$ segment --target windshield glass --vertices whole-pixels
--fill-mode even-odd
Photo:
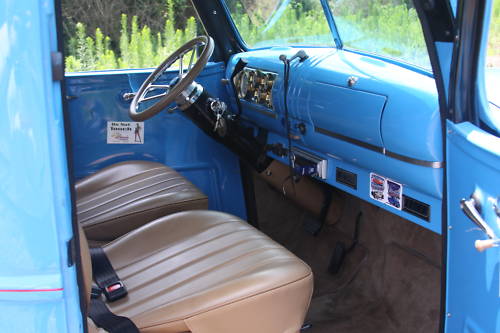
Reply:
[[[331,30],[325,12],[334,19],[336,28],[344,47],[384,57],[400,60],[410,64],[418,66],[430,71],[431,67],[421,26],[415,9],[411,0],[269,0],[262,1],[253,0],[225,0],[226,5],[243,40],[250,49],[274,46],[312,46],[335,47],[334,35]]]
[[[243,40],[249,48],[258,48],[274,46],[323,46],[330,47],[335,45],[332,34],[325,16],[320,0],[272,0],[266,1],[244,0],[225,0],[227,6],[234,22]]]
[[[418,16],[411,0],[327,0],[334,17],[344,47],[368,52],[383,56],[402,60],[408,63],[430,70],[431,66],[420,22]]]

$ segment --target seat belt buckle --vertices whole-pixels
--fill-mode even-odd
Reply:
[[[118,282],[113,282],[112,284],[105,286],[102,290],[108,301],[111,302],[118,300],[127,295],[127,291],[122,281],[116,281]]]
[[[91,293],[91,299],[95,299],[100,298],[102,294],[102,290],[98,287],[94,286],[92,286]]]

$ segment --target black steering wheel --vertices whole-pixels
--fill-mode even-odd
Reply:
[[[131,103],[129,110],[129,114],[130,118],[136,121],[143,121],[150,118],[160,112],[177,99],[189,87],[204,68],[212,54],[214,49],[214,44],[213,39],[209,36],[199,36],[186,43],[174,52],[161,64],[155,69],[143,83],[135,95]],[[178,62],[179,69],[178,76],[167,85],[163,84],[154,84],[175,62]],[[139,111],[141,103],[159,98],[157,102],[143,110]],[[186,69],[183,66],[183,57],[191,52],[189,63]],[[147,94],[155,90],[164,90],[164,92],[154,95],[148,97]],[[204,47],[198,58],[193,64],[197,51],[199,47]]]

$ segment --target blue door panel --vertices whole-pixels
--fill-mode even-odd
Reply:
[[[500,196],[500,139],[479,129],[470,123],[454,124],[448,121],[447,128],[448,197],[448,242],[446,308],[449,315],[446,318],[446,333],[463,332],[500,332],[500,311],[499,266],[500,250],[497,246],[480,253],[474,247],[475,241],[487,239],[484,232],[480,230],[464,214],[460,208],[460,200],[469,198],[473,192],[480,194],[478,198],[483,218],[495,232],[497,236],[500,235],[500,218],[495,215],[494,208]]]
[[[144,122],[144,144],[107,144],[107,121],[130,121],[128,114],[129,103],[122,98],[123,93],[136,91],[152,70],[116,70],[112,71],[67,74],[66,80],[69,110],[71,122],[74,174],[76,180],[85,177],[111,164],[127,160],[147,160],[161,162],[179,171],[209,196],[209,208],[228,212],[246,218],[240,175],[238,158],[224,147],[207,136],[178,111],[171,113],[163,112]],[[221,81],[225,69],[222,63],[210,63],[197,79],[209,93],[226,101],[226,90]],[[173,78],[174,73],[165,75],[163,79],[166,83]]]
[[[65,316],[63,293],[59,292],[24,293],[14,299],[4,299],[0,300],[0,328],[0,332],[30,333],[33,332],[68,332],[72,331],[77,332],[77,326],[73,326],[73,330],[69,330],[65,321]],[[49,294],[57,294],[50,297],[43,297]]]

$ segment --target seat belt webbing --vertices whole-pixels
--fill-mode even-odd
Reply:
[[[91,247],[90,252],[92,264],[93,278],[106,297],[109,302],[115,301],[127,295],[127,291],[125,286],[116,273],[107,256],[101,247]]]
[[[117,315],[111,312],[103,300],[99,298],[92,298],[90,303],[89,316],[97,326],[105,330],[110,333],[139,333],[139,329],[137,327],[129,318]]]

